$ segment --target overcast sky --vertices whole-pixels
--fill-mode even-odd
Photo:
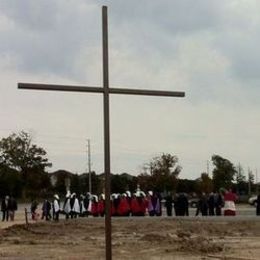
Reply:
[[[207,171],[207,163],[213,154],[217,154],[228,159],[236,165],[240,162],[247,172],[248,166],[254,171],[260,168],[259,152],[260,134],[260,12],[260,0],[161,0],[102,1],[80,0],[0,0],[0,137],[6,137],[13,132],[25,130],[31,134],[35,143],[45,148],[53,165],[49,170],[66,169],[80,174],[87,169],[87,139],[91,140],[92,169],[99,173],[103,171],[103,110],[102,95],[98,94],[53,92],[17,90],[17,82],[32,82],[102,86],[101,5],[108,5],[109,26],[110,86],[118,87],[186,91],[186,98],[176,98],[125,96],[111,96],[110,110],[111,122],[111,171],[115,173],[128,172],[135,175],[140,173],[142,166],[152,158],[164,152],[179,156],[179,163],[183,168],[179,178],[197,178],[203,172]],[[213,168],[210,162],[209,171]]]

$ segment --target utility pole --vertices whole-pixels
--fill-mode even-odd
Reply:
[[[258,172],[256,167],[255,171],[255,175],[256,185],[256,189],[257,195],[259,190],[258,183]]]
[[[252,196],[251,195],[251,171],[249,167],[248,168],[248,195]]]
[[[88,156],[88,166],[89,182],[89,191],[91,195],[92,193],[92,189],[91,174],[91,156],[90,143],[90,139],[87,139],[88,144],[87,147],[88,154],[87,152]]]
[[[209,177],[209,160],[207,160],[207,173]]]
[[[238,165],[237,176],[237,184],[239,181],[240,176],[241,178],[241,168],[240,161]]]

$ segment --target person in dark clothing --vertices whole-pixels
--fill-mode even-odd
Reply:
[[[213,216],[215,215],[214,211],[215,207],[215,198],[214,193],[210,193],[208,200],[208,204],[209,216]]]
[[[71,193],[70,200],[70,209],[71,209],[70,213],[71,219],[75,218],[76,216],[74,212],[73,213],[74,202],[75,204],[76,195],[74,192],[72,195]]]
[[[179,202],[178,197],[179,199],[179,195],[177,192],[174,196],[173,202],[174,204],[174,208],[175,216],[179,216]]]
[[[6,221],[4,220],[8,221],[9,219],[9,196],[4,196],[6,197],[2,199],[1,205],[2,217],[2,221]]]
[[[9,202],[8,208],[10,220],[13,221],[14,221],[15,213],[15,212],[17,209],[17,203],[13,196],[11,196]]]
[[[257,202],[256,211],[256,215],[259,216],[260,216],[260,194],[258,194],[256,202]]]
[[[167,213],[167,216],[172,216],[172,206],[173,200],[171,195],[169,194],[170,195],[166,196],[165,201],[165,205]]]
[[[189,216],[189,203],[187,194],[184,194],[185,198],[184,200],[185,212],[185,216]]]
[[[198,216],[200,212],[202,215],[203,216],[207,216],[208,214],[208,202],[207,197],[205,193],[202,193],[198,202],[197,210],[195,215]]]
[[[46,221],[47,221],[51,219],[51,204],[46,198],[43,203],[42,210],[42,215],[41,219],[44,219],[45,217]]]
[[[155,195],[156,200],[155,213],[156,216],[162,216],[162,204],[161,202],[162,198],[159,192],[156,192]]]
[[[178,215],[181,216],[187,216],[189,215],[188,208],[188,201],[187,196],[183,193],[181,193],[178,198],[177,201],[178,211]]]
[[[91,194],[88,192],[84,198],[83,203],[84,206],[86,210],[85,216],[88,217],[91,213],[89,207],[90,203],[91,204],[90,202],[91,198],[90,200]]]
[[[37,220],[38,218],[37,214],[38,202],[35,200],[33,200],[31,204],[31,212],[32,220]]]
[[[221,213],[221,208],[222,208],[224,203],[223,201],[222,194],[221,196],[220,192],[217,192],[215,195],[215,215],[217,216],[219,216],[223,215]]]

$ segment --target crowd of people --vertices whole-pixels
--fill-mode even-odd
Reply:
[[[138,189],[134,194],[128,191],[122,194],[112,194],[110,199],[111,203],[111,216],[119,217],[136,216],[162,216],[162,208],[165,207],[167,216],[189,216],[189,200],[187,194],[183,193],[177,193],[173,196],[169,195],[164,198],[157,192],[149,191],[146,193]],[[36,220],[41,219],[58,221],[61,214],[65,215],[65,219],[90,216],[97,217],[104,217],[105,213],[105,194],[100,194],[99,196],[88,193],[79,195],[78,197],[76,193],[71,193],[68,191],[63,202],[62,203],[57,193],[55,194],[52,200],[45,199],[42,204],[41,208],[39,208],[39,203],[35,200],[32,201],[30,211],[32,220]],[[197,207],[195,216],[201,215],[204,216],[219,216],[223,215],[228,216],[232,216],[236,215],[236,208],[235,203],[238,197],[230,190],[220,190],[219,192],[207,194],[203,193],[200,194],[196,202]],[[15,212],[17,209],[17,202],[13,197],[5,196],[2,200],[1,206],[2,216],[2,221],[14,220]],[[258,195],[257,200],[256,214],[260,216],[260,195]]]
[[[189,216],[189,200],[187,194],[183,193],[178,193],[173,196],[169,195],[162,199],[160,193],[149,191],[146,193],[140,190],[132,194],[129,190],[122,194],[112,194],[110,199],[111,203],[111,216],[117,217],[136,216],[162,216],[162,208],[165,207],[167,216]],[[58,221],[61,214],[64,214],[66,219],[72,218],[93,216],[94,217],[103,217],[105,214],[105,198],[104,194],[100,194],[99,196],[88,193],[84,195],[77,196],[76,192],[72,194],[68,191],[62,204],[59,197],[56,193],[52,202],[46,200],[43,202],[41,218],[48,220],[52,219]],[[228,216],[232,216],[236,215],[236,210],[235,203],[237,199],[237,195],[230,190],[221,190],[223,191],[208,194],[202,193],[197,200],[197,207],[195,216],[201,215],[204,216],[219,216],[223,215]],[[258,196],[259,202],[257,208],[258,215],[260,215],[260,196]],[[32,213],[34,217],[34,211],[31,207]]]
[[[45,200],[43,201],[41,219],[50,220],[52,215],[53,220],[59,221],[60,214],[64,214],[66,219],[72,218],[93,216],[94,217],[104,217],[105,213],[105,198],[104,194],[100,194],[99,196],[88,193],[84,195],[77,196],[75,192],[71,194],[68,190],[63,203],[61,203],[59,196],[55,194],[52,202]],[[145,216],[148,211],[149,216],[162,216],[162,207],[161,198],[158,193],[154,193],[149,191],[147,195],[142,191],[138,191],[132,195],[128,190],[126,193],[120,194],[115,194],[115,193],[111,195],[111,216]],[[37,210],[38,208],[38,203],[36,201],[32,201],[31,207],[32,219],[36,220],[40,215]]]

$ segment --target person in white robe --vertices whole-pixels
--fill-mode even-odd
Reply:
[[[70,199],[70,192],[68,191],[66,195],[65,200],[63,206],[63,211],[65,215],[66,220],[67,219],[69,219],[69,216],[71,212]]]
[[[73,203],[71,207],[71,212],[72,214],[71,213],[72,218],[77,218],[80,213],[80,206],[79,201],[75,193],[72,194],[73,199]]]
[[[53,220],[58,221],[59,221],[60,205],[60,200],[58,195],[56,194],[54,195],[53,208]]]
[[[84,204],[84,200],[85,198],[83,194],[81,194],[80,197],[79,201],[80,205],[80,216],[83,217],[86,215],[86,211],[87,211]]]

